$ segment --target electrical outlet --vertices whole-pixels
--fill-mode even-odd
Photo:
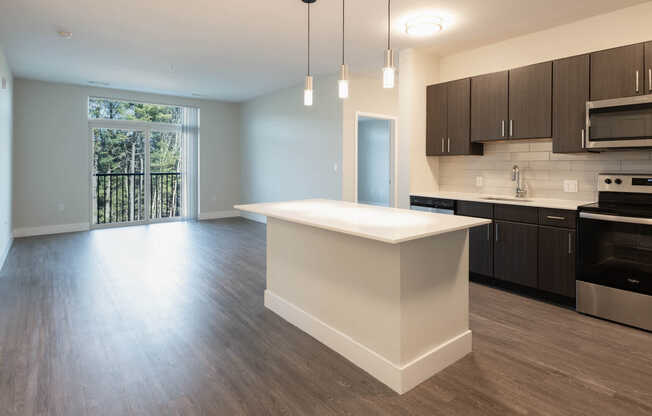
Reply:
[[[65,210],[65,206],[64,203],[59,202],[57,207],[59,212],[63,212]]]
[[[338,165],[336,162],[333,166],[333,170],[336,174],[338,170]]]
[[[484,185],[484,178],[481,176],[477,176],[476,179],[476,187],[483,187]]]
[[[564,190],[564,192],[571,193],[577,193],[578,191],[578,181],[576,180],[564,180],[563,186]]]

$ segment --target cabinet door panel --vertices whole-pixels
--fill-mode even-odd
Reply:
[[[538,226],[534,225],[512,223],[508,222],[496,221],[495,226],[494,257],[494,277],[503,280],[534,288],[538,287]]]
[[[647,42],[645,45],[645,87],[646,85],[645,94],[652,94],[652,42]]]
[[[510,138],[514,139],[537,138],[546,138],[551,137],[552,131],[552,62],[548,62],[515,69],[509,72],[509,100]]]
[[[451,141],[451,148],[450,153],[459,155],[467,153],[470,149],[470,79],[462,79],[464,80],[453,81],[448,83],[448,137]]]
[[[432,85],[427,87],[427,111],[426,156],[439,156],[445,154],[447,149],[443,144],[447,139],[447,84]]]
[[[539,232],[539,264],[538,283],[539,289],[553,293],[569,297],[575,297],[575,269],[576,235],[575,231],[546,227],[540,227]]]
[[[508,114],[508,71],[496,73],[471,78],[471,142],[479,142],[506,139]]]
[[[584,146],[586,122],[586,103],[589,99],[590,77],[590,58],[588,54],[554,61],[553,66],[554,72],[553,81],[553,153],[571,153],[584,151]]]
[[[644,73],[644,57],[645,45],[642,43],[591,53],[591,100],[600,100],[633,96],[643,94],[645,90]]]
[[[470,272],[490,277],[493,276],[493,224],[489,224],[484,226],[471,228],[469,234],[469,255],[470,261],[469,268]]]

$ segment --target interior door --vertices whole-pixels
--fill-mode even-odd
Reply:
[[[448,147],[447,143],[448,131],[447,108],[447,84],[435,84],[427,87],[427,119],[426,156],[440,156],[446,154]]]
[[[547,138],[552,136],[552,62],[546,62],[515,69],[509,71],[509,135],[511,139],[540,138]]]
[[[627,97],[643,94],[645,90],[644,71],[645,47],[642,43],[591,53],[591,101]]]
[[[581,152],[585,149],[586,131],[586,103],[589,99],[590,77],[590,58],[588,54],[553,61],[553,100],[553,153],[568,153]]]
[[[509,76],[508,71],[494,73],[471,78],[471,142],[479,142],[506,139],[508,114],[508,84]]]
[[[93,152],[92,173],[92,217],[93,225],[99,225],[141,222],[147,220],[146,205],[146,189],[147,185],[144,179],[146,165],[145,130],[141,130],[114,128],[99,128],[91,128]]]

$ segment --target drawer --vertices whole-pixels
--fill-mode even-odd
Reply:
[[[539,224],[542,225],[557,227],[572,229],[576,229],[576,222],[577,212],[575,211],[555,209],[541,208],[539,210]]]
[[[466,216],[479,218],[492,219],[493,217],[493,204],[465,201],[457,201],[456,215]]]
[[[538,224],[539,219],[538,216],[538,208],[532,207],[513,205],[495,205],[494,210],[494,218],[498,220],[504,220],[512,222],[517,222],[533,224]]]

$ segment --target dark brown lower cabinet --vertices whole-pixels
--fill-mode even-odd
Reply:
[[[540,289],[549,292],[569,297],[575,297],[575,285],[576,231],[549,227],[539,227],[539,268],[538,272],[539,276],[538,284]]]
[[[538,288],[538,226],[535,225],[496,221],[495,226],[494,257],[494,277],[503,280],[534,288]]]
[[[492,223],[484,226],[472,228],[469,233],[469,255],[470,259],[469,264],[469,268],[470,272],[486,276],[493,276],[493,243],[494,227]]]

